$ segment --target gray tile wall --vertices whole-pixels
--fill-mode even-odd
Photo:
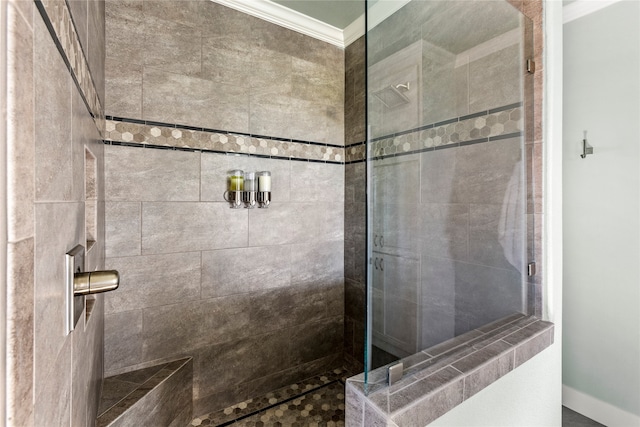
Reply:
[[[519,83],[523,64],[519,57],[519,46],[515,44],[507,47],[501,46],[479,58],[469,57],[468,50],[519,27],[519,13],[506,2],[496,2],[471,4],[463,2],[413,2],[408,4],[375,28],[369,34],[369,65],[372,66],[416,43],[422,45],[422,61],[411,62],[421,68],[418,117],[410,128],[417,127],[522,101],[522,88]],[[389,126],[384,125],[385,116],[393,117],[394,111],[382,108],[382,104],[373,96],[369,102],[373,138],[389,134]],[[416,109],[407,104],[407,114]],[[375,85],[375,76],[370,76],[370,84]],[[460,32],[460,27],[468,28],[470,31]],[[396,62],[409,58],[395,58]],[[403,79],[399,73],[397,79]]]
[[[106,3],[107,22],[106,99],[105,110],[107,115],[180,124],[276,137],[282,137],[341,145],[344,139],[344,53],[342,49],[228,8],[210,1],[191,0],[178,2],[156,1],[111,1]]]
[[[211,153],[187,152],[106,145],[106,264],[121,271],[121,287],[106,298],[105,369],[108,376],[184,355],[194,356],[194,414],[210,412],[264,392],[342,364],[344,284],[344,166]],[[344,55],[343,50],[206,0],[177,2],[155,1],[116,1],[107,3],[106,115],[343,145],[344,141]],[[272,204],[268,209],[234,210],[223,199],[227,169],[272,171]]]
[[[104,53],[104,34],[99,23],[105,20],[98,1],[69,1],[70,13],[65,2],[59,2],[44,11],[45,17],[63,26],[66,32],[52,37],[33,1],[8,1],[7,6],[7,82],[8,220],[8,275],[7,286],[8,308],[7,370],[8,422],[12,425],[63,425],[94,426],[102,380],[103,363],[104,299],[98,295],[88,320],[83,314],[74,332],[66,336],[64,329],[65,308],[64,297],[65,283],[63,265],[64,254],[78,244],[86,245],[85,149],[89,149],[97,161],[95,244],[86,256],[86,270],[104,268],[104,184],[103,177],[104,150],[99,129],[83,99],[95,99],[99,87],[81,95],[55,43],[63,39],[65,47],[82,45],[89,59],[81,55],[69,59],[78,81],[88,82],[80,76],[89,61],[94,76],[100,75]],[[53,17],[47,15],[53,8],[60,14]],[[76,28],[71,24],[71,12]]]
[[[353,372],[361,372],[364,367],[364,344],[366,317],[366,229],[365,225],[366,213],[366,170],[364,162],[345,164],[344,171],[344,237],[344,274],[345,278],[344,303],[345,310],[344,331],[344,355],[345,365]],[[345,48],[345,145],[356,144],[365,140],[365,45],[365,39],[362,37]]]
[[[105,52],[104,38],[105,34],[105,0],[69,0],[67,3],[69,7],[76,29],[81,47],[89,67],[98,97],[104,106],[105,92],[104,68]]]
[[[105,153],[107,266],[121,272],[121,288],[106,296],[105,369],[108,376],[183,355],[194,356],[194,396],[196,413],[211,411],[252,396],[255,382],[260,380],[263,391],[280,386],[277,372],[286,371],[288,379],[312,375],[317,370],[341,364],[343,332],[343,211],[344,185],[343,166],[205,153],[194,153],[107,145]],[[272,204],[268,209],[233,209],[222,199],[227,169],[272,170],[273,183]]]
[[[366,77],[365,60],[365,38],[363,36],[345,48],[345,88],[344,92],[345,112],[345,145],[363,142],[366,137],[365,96],[366,92],[365,81]]]

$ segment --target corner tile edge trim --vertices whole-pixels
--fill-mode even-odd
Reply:
[[[409,426],[416,422],[425,426],[524,363],[553,344],[554,324],[532,316],[514,315],[450,340],[444,343],[403,359],[409,366],[402,381],[390,387],[384,385],[387,366],[369,372],[370,384],[365,385],[363,373],[347,380],[348,385],[355,393],[350,396],[359,402],[346,402],[346,407],[369,407],[384,415],[386,422],[400,427]]]
[[[66,1],[62,0],[34,0],[36,6],[70,74],[88,110],[96,121],[97,128],[102,131],[102,127],[99,122],[103,117],[102,108],[88,64]]]
[[[153,122],[147,122],[140,120],[116,118],[108,116],[105,122],[105,144],[149,148],[188,151],[211,152],[225,154],[238,154],[275,159],[344,164],[345,148],[341,146],[326,144],[238,133],[226,131]]]

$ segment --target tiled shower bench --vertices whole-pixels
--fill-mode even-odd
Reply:
[[[192,401],[193,361],[191,357],[182,359],[106,378],[103,384],[103,391],[97,418],[96,427],[117,427],[146,425],[155,426],[184,427],[190,423],[192,416]]]

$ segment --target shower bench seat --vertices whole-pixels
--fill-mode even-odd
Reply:
[[[188,425],[192,418],[192,400],[193,360],[189,357],[106,378],[103,384],[103,389],[96,422],[96,427],[115,427],[153,425],[175,427]]]

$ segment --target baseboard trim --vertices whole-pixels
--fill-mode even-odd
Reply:
[[[562,389],[562,401],[564,406],[606,426],[614,427],[633,426],[640,426],[640,417],[596,398],[581,392],[563,384]]]

